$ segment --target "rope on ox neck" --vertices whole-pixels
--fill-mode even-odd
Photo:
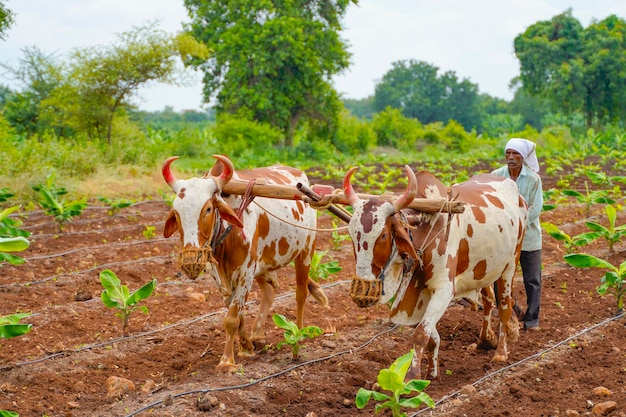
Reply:
[[[288,224],[294,227],[306,230],[318,232],[325,232],[340,231],[347,230],[349,226],[345,226],[326,229],[314,228],[307,227],[300,224],[297,224],[280,217],[266,209],[255,200],[254,203],[256,205],[269,215],[284,223]]]

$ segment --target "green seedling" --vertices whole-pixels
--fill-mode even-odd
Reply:
[[[332,274],[339,273],[342,269],[337,260],[333,260],[328,262],[322,262],[323,257],[328,253],[328,249],[320,252],[317,251],[313,253],[309,274],[310,278],[317,282],[318,282],[322,279],[326,279]]]
[[[122,319],[122,333],[125,337],[130,315],[133,311],[138,309],[147,314],[148,310],[146,306],[136,306],[137,303],[147,298],[152,294],[156,284],[156,280],[154,279],[139,289],[131,293],[126,285],[122,285],[118,277],[110,270],[105,270],[100,273],[100,280],[104,290],[102,291],[101,298],[105,306],[109,308],[116,308],[120,311],[116,315]]]
[[[377,379],[378,385],[381,389],[392,392],[390,395],[377,391],[360,388],[356,395],[356,405],[358,409],[364,408],[372,397],[381,403],[376,405],[375,414],[384,409],[391,409],[393,417],[405,417],[406,413],[401,412],[401,408],[416,408],[424,404],[434,409],[435,404],[431,397],[422,391],[430,384],[430,381],[424,380],[411,380],[405,383],[405,378],[412,361],[414,351],[413,348],[410,352],[395,360],[389,368],[380,370]],[[416,391],[418,395],[407,398],[400,398],[411,393]]]
[[[8,188],[4,187],[2,188],[0,188],[0,202],[5,202],[10,198],[14,196],[14,193],[11,193]]]
[[[608,197],[608,193],[606,190],[602,190],[590,191],[587,182],[585,182],[585,187],[586,191],[584,194],[578,191],[569,189],[563,190],[562,193],[567,196],[575,197],[579,203],[585,204],[586,208],[586,216],[589,217],[590,216],[591,206],[593,204],[613,204],[616,202],[614,200]]]
[[[333,230],[331,234],[331,238],[332,250],[335,251],[339,249],[344,241],[350,240],[349,234],[345,233],[341,233],[337,230],[338,222],[333,218],[332,223]]]
[[[17,313],[10,315],[0,317],[0,338],[11,338],[15,337],[20,336],[27,333],[31,330],[31,324],[19,324],[20,320],[30,316],[30,313]]]
[[[589,221],[585,222],[588,228],[592,230],[597,236],[605,239],[609,246],[609,255],[614,254],[614,245],[619,242],[626,234],[626,224],[615,227],[616,215],[616,209],[611,205],[607,205],[605,208],[609,224],[608,228],[598,223]]]
[[[0,211],[0,264],[5,261],[13,265],[19,265],[24,263],[24,259],[18,256],[11,254],[7,252],[19,252],[29,248],[30,242],[26,239],[31,233],[18,228],[19,223],[8,216],[20,207],[16,206]]]
[[[567,253],[573,253],[579,247],[589,244],[599,236],[596,232],[591,232],[583,233],[575,236],[571,236],[565,232],[558,228],[558,226],[548,222],[544,222],[540,224],[544,231],[554,238],[563,242],[563,245]]]
[[[284,329],[284,336],[285,340],[278,343],[277,345],[277,349],[281,349],[285,345],[291,346],[293,359],[297,360],[302,341],[307,338],[312,338],[324,334],[324,330],[316,326],[306,326],[301,329],[292,321],[289,320],[284,316],[280,314],[274,314],[272,318],[277,327]]]
[[[58,225],[59,232],[63,231],[64,225],[74,217],[79,216],[87,205],[86,200],[77,200],[68,202],[64,201],[63,196],[69,192],[63,187],[59,187],[54,184],[54,171],[48,175],[45,184],[39,184],[32,187],[35,191],[39,193],[40,198],[39,203],[47,215],[53,216]]]
[[[107,213],[111,216],[115,215],[117,212],[123,208],[127,208],[133,204],[133,201],[126,199],[119,199],[113,200],[107,197],[103,196],[98,196],[97,199],[107,205],[109,209]]]
[[[567,254],[564,258],[567,263],[575,267],[582,268],[587,268],[594,267],[608,270],[601,280],[600,284],[596,289],[599,295],[603,296],[607,293],[613,294],[616,298],[618,314],[623,312],[623,300],[626,293],[626,261],[622,262],[618,268],[607,261],[588,254]]]
[[[15,412],[3,410],[0,410],[0,417],[19,417],[19,414]]]
[[[145,238],[148,239],[148,240],[153,238],[156,234],[156,228],[157,227],[148,225],[143,231],[142,233]]]

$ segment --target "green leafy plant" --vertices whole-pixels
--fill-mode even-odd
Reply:
[[[24,259],[18,256],[11,254],[7,252],[19,252],[29,248],[30,242],[26,239],[31,233],[18,228],[19,227],[19,223],[8,216],[20,207],[16,206],[0,211],[0,264],[5,261],[13,265],[24,264]]]
[[[607,261],[588,254],[567,254],[564,258],[567,263],[575,267],[582,268],[588,268],[593,267],[597,268],[608,269],[606,273],[601,279],[600,285],[596,289],[599,295],[603,296],[607,293],[613,294],[616,298],[618,313],[623,312],[623,300],[626,293],[626,261],[622,262],[618,268]]]
[[[5,202],[10,198],[14,196],[14,193],[11,193],[9,189],[5,187],[1,187],[3,188],[0,188],[0,202]]]
[[[120,210],[123,208],[127,208],[133,204],[133,200],[123,199],[116,199],[114,200],[110,198],[103,196],[98,196],[97,199],[105,204],[109,207],[108,214],[112,216],[116,214]]]
[[[350,240],[349,234],[345,233],[341,233],[337,230],[339,222],[333,218],[332,223],[333,230],[331,233],[331,247],[334,252],[339,249],[344,241]]]
[[[578,202],[585,204],[586,208],[586,216],[589,217],[592,204],[613,204],[616,202],[614,200],[608,197],[608,192],[605,190],[600,190],[590,191],[587,182],[585,182],[585,187],[586,191],[584,194],[576,190],[568,189],[561,191],[564,195],[576,198]]]
[[[376,391],[360,388],[356,395],[356,405],[358,409],[364,408],[372,397],[381,403],[376,405],[375,414],[384,409],[390,409],[394,417],[401,417],[406,416],[406,413],[401,412],[401,408],[416,408],[424,404],[434,409],[435,404],[431,397],[422,391],[430,384],[430,381],[424,380],[412,380],[404,382],[414,354],[413,348],[411,351],[395,360],[389,368],[380,370],[377,378],[378,386],[384,390],[390,391],[391,395]],[[407,398],[400,398],[417,391],[418,395]]]
[[[329,250],[319,251],[314,252],[312,257],[311,264],[309,272],[309,276],[318,283],[320,279],[326,279],[332,274],[337,273],[343,269],[339,264],[337,260],[333,260],[328,262],[322,262],[323,257],[328,253]]]
[[[31,330],[32,324],[19,324],[20,320],[30,316],[30,313],[17,313],[15,314],[0,317],[0,338],[11,338],[15,337],[20,336],[27,333]]]
[[[592,230],[596,235],[596,238],[603,237],[609,245],[609,255],[614,254],[614,245],[620,241],[626,234],[626,224],[615,227],[616,215],[617,213],[615,208],[611,205],[606,205],[605,209],[610,227],[606,227],[598,223],[589,221],[585,222],[588,228]]]
[[[64,225],[74,217],[79,216],[87,205],[86,200],[65,201],[63,198],[68,192],[64,187],[59,187],[54,184],[55,172],[52,172],[47,176],[45,184],[39,184],[32,187],[35,191],[39,193],[40,198],[39,203],[42,207],[47,215],[53,216],[58,225],[59,232],[62,232]]]
[[[156,234],[156,228],[155,226],[147,225],[143,231],[142,233],[143,235],[146,239],[150,239],[154,237]]]
[[[100,280],[104,290],[102,291],[101,298],[105,306],[109,308],[116,308],[120,311],[116,315],[122,319],[122,333],[125,337],[130,315],[133,311],[138,309],[147,314],[148,310],[146,306],[137,306],[137,303],[147,298],[152,294],[156,284],[156,280],[154,279],[140,288],[131,293],[126,285],[122,285],[118,277],[110,270],[105,270],[100,273]]]
[[[589,244],[599,236],[596,232],[589,232],[580,234],[575,236],[571,236],[553,224],[548,222],[542,222],[541,225],[544,231],[557,240],[562,241],[565,249],[568,254],[576,251],[576,248],[582,246]]]
[[[284,341],[279,342],[277,345],[277,349],[281,349],[285,345],[291,346],[292,352],[292,356],[294,360],[298,359],[299,350],[301,349],[301,342],[307,338],[312,338],[324,334],[324,330],[316,326],[306,326],[301,329],[292,321],[289,320],[284,316],[280,314],[274,314],[272,317],[275,324],[280,328],[284,329]]]
[[[3,410],[0,410],[0,417],[19,417],[19,414],[15,412]]]

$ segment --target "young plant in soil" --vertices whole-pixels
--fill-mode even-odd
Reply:
[[[542,222],[541,225],[544,231],[557,240],[562,241],[565,249],[568,254],[573,253],[579,247],[589,244],[599,236],[596,232],[591,232],[583,233],[575,236],[571,236],[565,232],[558,228],[558,226],[548,222]]]
[[[618,314],[624,312],[623,300],[626,293],[626,261],[622,262],[618,268],[607,261],[588,254],[567,254],[564,258],[567,263],[575,267],[584,268],[597,267],[595,268],[609,269],[601,279],[601,283],[596,289],[599,295],[603,296],[607,293],[613,294],[616,298]]]
[[[619,242],[626,234],[626,224],[615,227],[616,215],[616,209],[611,205],[607,205],[605,208],[609,224],[608,228],[598,223],[589,221],[585,222],[588,228],[592,230],[596,235],[597,238],[601,237],[605,239],[609,246],[609,255],[614,254],[614,245]]]
[[[589,217],[590,216],[591,206],[593,204],[613,204],[616,202],[614,200],[608,197],[608,190],[600,190],[590,191],[587,182],[585,182],[586,191],[584,194],[576,190],[566,189],[567,190],[562,190],[562,194],[567,195],[565,196],[575,197],[579,203],[585,204],[586,208],[586,216]]]
[[[328,249],[323,251],[314,251],[312,258],[309,273],[310,278],[317,282],[318,282],[322,279],[326,279],[332,274],[339,273],[342,269],[337,260],[333,260],[328,262],[322,262],[323,257],[328,253]]]
[[[39,193],[40,198],[39,203],[47,215],[53,216],[58,225],[58,231],[62,233],[64,225],[74,217],[79,216],[87,205],[86,200],[79,200],[67,202],[62,197],[69,192],[63,187],[59,187],[54,184],[54,171],[48,175],[45,184],[40,184],[32,186],[33,190]]]
[[[98,196],[97,199],[107,205],[109,209],[107,213],[111,216],[115,215],[117,212],[123,208],[127,208],[133,204],[133,201],[126,199],[116,199],[114,200],[110,198],[103,196]]]
[[[117,308],[119,311],[115,314],[122,319],[122,332],[123,336],[127,335],[127,330],[130,314],[134,311],[138,309],[147,314],[148,310],[146,306],[137,306],[137,303],[147,298],[152,294],[156,284],[156,279],[154,279],[140,288],[131,293],[126,285],[122,285],[118,277],[110,270],[105,270],[100,273],[100,280],[104,290],[102,291],[101,298],[105,306],[109,308]]]
[[[19,321],[31,315],[30,313],[18,313],[1,317],[0,318],[0,338],[11,338],[20,336],[27,333],[31,330],[32,324],[20,324]],[[19,417],[18,413],[12,411],[0,410],[0,417]]]
[[[360,388],[356,395],[356,405],[358,409],[363,409],[372,397],[381,403],[376,404],[375,413],[387,408],[391,410],[393,417],[404,417],[408,414],[401,412],[401,408],[416,408],[424,404],[434,409],[435,404],[431,397],[422,391],[430,384],[430,381],[424,380],[411,380],[405,383],[406,374],[410,366],[414,352],[413,348],[411,351],[395,360],[389,368],[380,370],[378,376],[377,382],[379,387],[392,393],[391,395],[376,391]],[[412,393],[417,391],[418,395],[407,398],[401,398],[401,396],[405,396]]]
[[[272,317],[276,326],[285,330],[284,335],[285,340],[278,343],[276,347],[280,349],[285,345],[291,346],[293,360],[297,360],[298,358],[299,351],[302,347],[300,343],[306,338],[312,338],[324,334],[324,330],[316,326],[307,326],[300,329],[298,327],[294,322],[289,320],[284,316],[280,314],[274,314]]]
[[[31,243],[26,239],[31,233],[18,228],[19,224],[14,220],[7,217],[20,207],[16,206],[0,211],[0,265],[5,261],[13,265],[19,265],[24,263],[24,259],[18,256],[11,254],[7,252],[17,252],[22,251],[28,248]]]
[[[17,313],[15,314],[0,317],[0,338],[11,338],[15,337],[20,336],[30,331],[32,326],[31,324],[20,324],[19,321],[31,315],[30,313]]]

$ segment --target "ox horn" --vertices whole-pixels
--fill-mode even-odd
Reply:
[[[402,196],[395,200],[393,204],[396,210],[396,212],[408,206],[412,202],[415,197],[417,193],[417,182],[415,174],[411,168],[407,165],[405,165],[405,171],[407,175],[408,179],[408,183],[407,188]]]
[[[217,178],[215,178],[220,190],[223,189],[224,185],[229,182],[232,177],[234,171],[234,167],[232,162],[227,156],[223,155],[214,155],[212,156],[223,164],[223,169],[220,174]]]
[[[349,169],[345,175],[343,181],[343,188],[344,194],[349,204],[352,206],[360,199],[355,192],[351,183],[351,178],[354,172],[355,172],[360,168],[357,166]]]
[[[172,156],[165,161],[162,166],[162,174],[164,179],[169,186],[173,188],[174,184],[177,180],[177,179],[171,171],[171,170],[170,166],[173,161],[179,158],[178,156]]]

